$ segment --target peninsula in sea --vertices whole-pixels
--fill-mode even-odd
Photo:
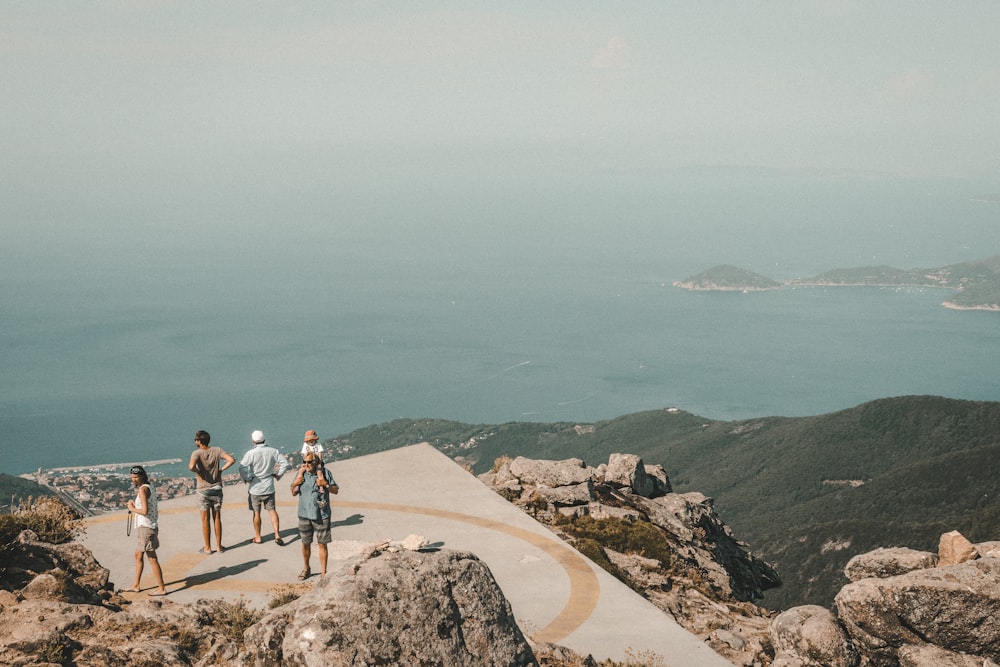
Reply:
[[[830,270],[811,278],[799,278],[786,282],[780,282],[759,274],[730,265],[717,266],[673,284],[683,289],[703,291],[734,291],[747,292],[809,286],[833,287],[839,286],[916,287],[951,289],[953,293],[942,305],[957,310],[983,310],[1000,312],[1000,254],[986,259],[966,262],[936,268],[903,270],[884,265]]]

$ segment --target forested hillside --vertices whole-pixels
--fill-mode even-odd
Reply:
[[[614,452],[638,453],[647,462],[664,465],[676,492],[699,491],[714,498],[720,515],[761,557],[777,566],[786,585],[767,596],[766,604],[776,609],[809,602],[828,606],[844,580],[841,569],[851,556],[881,546],[904,546],[935,551],[940,533],[957,529],[974,541],[1000,539],[1000,484],[995,465],[1000,458],[1000,402],[965,401],[926,396],[887,398],[826,415],[796,418],[770,417],[730,422],[714,421],[673,409],[642,412],[592,424],[538,424],[470,425],[440,420],[402,419],[362,429],[333,440],[329,446],[352,457],[425,440],[481,473],[501,455],[559,459],[575,457],[600,462]]]

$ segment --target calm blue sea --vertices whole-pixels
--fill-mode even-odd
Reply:
[[[246,211],[113,209],[101,218],[92,209],[27,211],[7,226],[13,242],[0,251],[3,300],[0,327],[0,471],[16,474],[37,468],[189,456],[195,429],[211,431],[214,442],[238,454],[247,449],[250,431],[262,428],[273,446],[298,450],[304,430],[314,427],[323,439],[396,417],[434,417],[475,423],[593,421],[670,405],[713,419],[822,414],[886,396],[921,394],[1000,401],[1000,314],[943,309],[947,290],[802,288],[751,294],[686,292],[670,284],[720,263],[735,264],[780,279],[814,275],[831,268],[886,263],[900,268],[933,267],[1000,253],[1000,205],[976,200],[983,190],[975,185],[702,174],[668,179],[532,186],[507,183],[448,194],[447,189],[288,202]]]

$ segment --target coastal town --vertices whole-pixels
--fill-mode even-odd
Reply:
[[[181,459],[161,461],[107,464],[98,466],[49,469],[40,469],[33,473],[23,474],[19,477],[33,481],[55,493],[60,499],[84,516],[91,516],[124,509],[128,500],[134,499],[135,491],[130,479],[129,470],[132,465],[141,465],[146,468],[159,500],[166,500],[194,493],[194,474],[181,475],[175,472]],[[235,473],[223,475],[223,485],[228,486],[243,484],[239,474]],[[157,472],[159,466],[169,467],[171,472]]]

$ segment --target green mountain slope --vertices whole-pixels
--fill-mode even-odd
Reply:
[[[851,556],[882,546],[904,546],[935,551],[940,533],[957,529],[974,541],[1000,539],[1000,477],[995,472],[1000,448],[1000,402],[963,401],[926,396],[882,399],[831,414],[797,418],[771,417],[731,422],[714,421],[673,409],[642,412],[592,424],[539,424],[469,425],[439,420],[399,420],[357,431],[329,443],[342,456],[352,456],[426,440],[479,473],[487,470],[500,455],[558,459],[578,457],[592,464],[603,463],[612,452],[635,453],[666,468],[676,492],[699,491],[714,498],[721,517],[762,557],[778,567],[785,586],[767,595],[766,603],[776,609],[809,602],[828,606],[844,582],[843,567]]]

